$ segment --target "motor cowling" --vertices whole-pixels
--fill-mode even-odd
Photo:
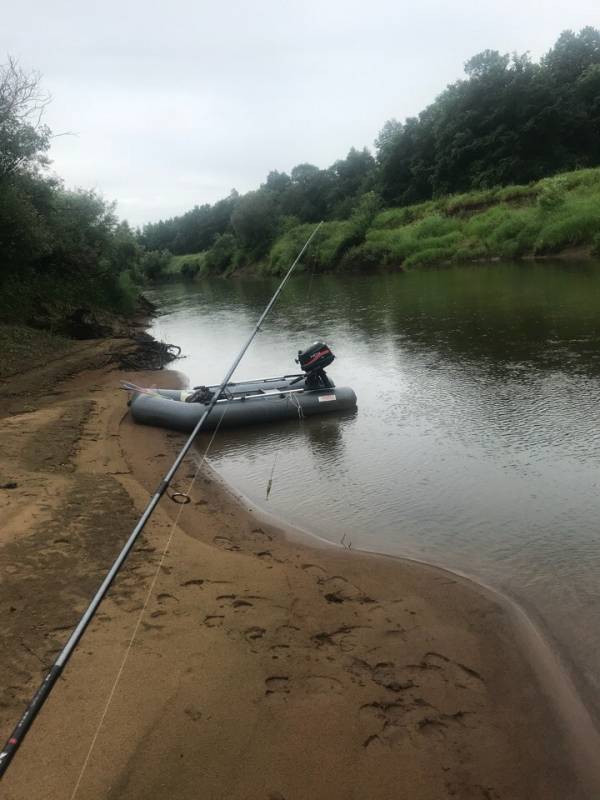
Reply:
[[[324,368],[332,363],[335,357],[328,345],[321,341],[316,341],[309,347],[304,350],[299,350],[296,361],[306,374],[305,384],[307,388],[314,389],[332,388],[334,385],[325,372]]]
[[[328,345],[321,341],[316,341],[303,351],[299,349],[296,361],[305,372],[308,373],[323,369],[332,363],[335,357]]]

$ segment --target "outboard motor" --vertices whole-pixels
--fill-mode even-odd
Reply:
[[[303,351],[298,350],[298,356],[295,360],[306,374],[305,383],[307,387],[311,389],[326,388],[333,388],[334,384],[328,377],[325,372],[324,368],[332,363],[335,357],[328,345],[321,341],[317,341]]]

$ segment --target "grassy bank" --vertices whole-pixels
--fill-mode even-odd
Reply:
[[[524,186],[512,186],[445,197],[418,205],[385,209],[374,215],[360,243],[350,243],[356,232],[351,220],[327,222],[322,227],[304,264],[319,271],[365,269],[380,267],[411,269],[431,265],[465,261],[533,257],[556,255],[575,248],[582,248],[582,254],[600,253],[600,168],[571,172]],[[309,224],[293,228],[275,242],[267,258],[259,266],[264,271],[278,275],[287,267],[312,228]]]
[[[183,278],[191,280],[206,273],[207,269],[206,260],[206,252],[184,255],[172,256],[167,265],[162,276],[162,280],[170,280]]]
[[[587,169],[562,174],[526,185],[517,185],[448,196],[416,205],[383,209],[373,201],[357,208],[349,219],[324,222],[298,268],[317,272],[366,270],[384,268],[405,270],[441,264],[500,259],[538,258],[563,254],[576,249],[579,256],[600,255],[600,169]],[[222,256],[222,242],[218,241],[212,249],[198,253],[171,257],[162,279],[189,278],[211,274],[229,274],[241,268],[262,274],[280,275],[287,269],[314,228],[314,224],[288,225],[263,258],[248,263],[233,246],[227,259]]]

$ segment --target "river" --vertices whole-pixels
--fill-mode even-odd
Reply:
[[[256,506],[325,539],[356,548],[415,558],[459,571],[498,589],[518,601],[553,640],[600,719],[600,263],[543,263],[476,265],[403,273],[343,276],[301,276],[293,278],[233,379],[242,379],[296,372],[295,353],[322,336],[337,356],[328,373],[338,385],[352,385],[358,397],[358,412],[344,417],[329,416],[219,433],[209,454],[213,467]],[[186,359],[176,365],[195,384],[219,383],[277,284],[276,280],[235,279],[163,286],[150,296],[161,308],[151,333],[183,348]]]

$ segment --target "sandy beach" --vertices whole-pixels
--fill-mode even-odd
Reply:
[[[165,497],[2,782],[2,797],[12,800],[173,798],[219,800],[438,800],[442,798],[493,800],[600,797],[600,786],[578,741],[576,701],[561,692],[556,674],[543,681],[543,653],[532,645],[505,603],[477,585],[441,570],[405,561],[347,551],[291,536],[258,519],[203,470],[191,489],[192,502],[181,507]],[[108,354],[123,343],[88,342],[52,361],[0,383],[1,446],[0,475],[0,487],[0,597],[1,631],[0,734],[4,741],[134,524],[183,439],[180,435],[132,424],[119,380],[175,387],[182,378],[175,372],[134,373],[117,371]],[[197,465],[190,457],[178,474],[173,488],[186,492]],[[594,737],[581,713],[581,739]]]

